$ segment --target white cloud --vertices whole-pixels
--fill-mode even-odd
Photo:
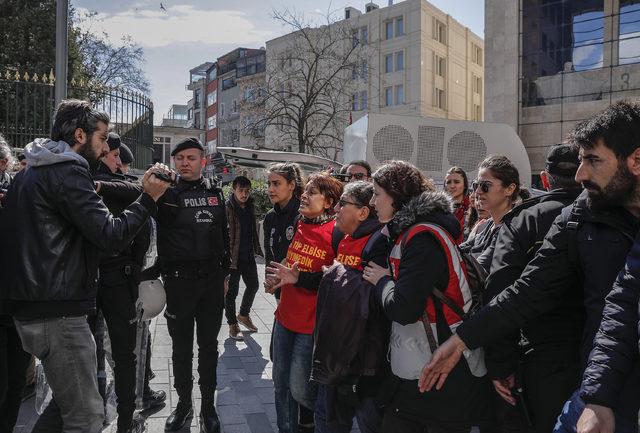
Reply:
[[[188,43],[227,44],[262,46],[266,40],[274,37],[272,32],[257,29],[244,12],[231,10],[199,10],[190,5],[167,6],[167,11],[144,9],[131,9],[114,14],[99,13],[92,27],[93,31],[106,31],[114,41],[126,34],[130,35],[134,41],[145,47],[162,47],[173,43],[190,42]],[[80,16],[87,13],[88,9],[78,8],[77,11]]]

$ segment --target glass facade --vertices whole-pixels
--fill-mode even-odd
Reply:
[[[523,107],[553,105],[577,102],[596,101],[611,97],[615,92],[630,90],[627,70],[622,69],[625,64],[640,63],[640,0],[619,0],[619,8],[612,6],[604,0],[522,0],[521,5],[520,42],[520,100]]]

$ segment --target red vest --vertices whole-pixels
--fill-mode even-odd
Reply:
[[[340,242],[337,249],[337,255],[336,260],[344,265],[358,270],[363,272],[362,259],[362,252],[372,234],[356,239],[347,234]]]
[[[466,312],[472,305],[471,291],[468,284],[466,266],[458,250],[454,240],[448,232],[438,225],[426,223],[420,223],[408,228],[409,232],[405,237],[406,231],[399,235],[391,252],[389,260],[394,280],[398,280],[402,251],[402,247],[406,248],[413,236],[419,233],[428,232],[437,240],[443,249],[447,260],[449,279],[447,286],[443,293]],[[443,303],[443,312],[448,325],[452,325],[461,321],[460,316]],[[432,295],[430,296],[425,307],[430,323],[436,323],[436,313]],[[404,237],[404,245],[401,244]]]
[[[299,262],[299,270],[307,272],[320,272],[323,266],[331,265],[335,258],[332,246],[332,235],[335,224],[335,219],[322,224],[310,224],[299,221],[296,231],[287,251],[286,264],[291,267],[295,262]],[[275,313],[276,319],[281,325],[291,331],[304,334],[312,334],[315,324],[317,290],[309,290],[291,285],[286,285],[282,287],[280,303]]]

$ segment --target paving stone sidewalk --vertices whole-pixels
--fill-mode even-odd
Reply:
[[[236,341],[228,338],[228,327],[224,318],[219,337],[219,360],[217,372],[218,382],[216,397],[216,405],[222,424],[224,433],[266,433],[277,432],[272,375],[272,363],[269,358],[269,345],[275,307],[275,299],[272,295],[266,294],[262,288],[262,276],[264,272],[264,265],[259,265],[260,286],[253,305],[251,316],[258,329],[258,333],[246,333],[244,341]],[[164,316],[160,316],[152,321],[150,329],[152,340],[152,368],[156,376],[151,383],[152,389],[163,389],[168,395],[165,407],[152,413],[144,413],[147,418],[147,432],[156,433],[164,432],[164,425],[166,418],[175,407],[178,400],[177,395],[173,387],[173,375],[171,357],[171,341]],[[37,419],[34,407],[34,397],[23,403],[18,422],[13,433],[29,433]],[[197,383],[198,376],[196,359],[194,362],[194,390],[193,394],[195,415],[192,420],[190,429],[185,427],[182,432],[198,431],[198,415],[200,408],[200,395]],[[115,421],[103,432],[116,433]],[[245,286],[241,281],[238,307]],[[197,345],[194,341],[194,353],[197,358]]]

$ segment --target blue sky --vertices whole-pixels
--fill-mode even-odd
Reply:
[[[71,4],[81,13],[85,11],[98,11],[100,20],[94,28],[106,31],[114,42],[119,40],[123,34],[128,34],[144,48],[146,59],[145,72],[151,83],[151,97],[155,105],[154,123],[160,123],[162,116],[173,103],[185,104],[191,95],[185,89],[190,69],[206,61],[211,61],[238,46],[260,48],[269,40],[289,31],[271,18],[273,9],[295,8],[310,20],[324,16],[329,9],[340,17],[345,6],[352,6],[362,10],[367,0],[336,0],[332,1],[312,0],[237,0],[233,1],[209,0],[162,0],[165,11],[160,9],[160,0],[71,0]],[[432,4],[449,14],[480,36],[484,36],[484,0],[430,0]],[[388,5],[388,0],[378,0],[380,7]]]

